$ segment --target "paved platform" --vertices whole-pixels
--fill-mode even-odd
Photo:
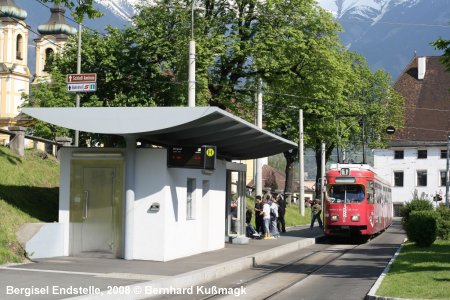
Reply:
[[[224,249],[214,251],[166,262],[145,261],[102,258],[78,257],[62,257],[47,259],[39,259],[32,263],[4,266],[0,266],[0,280],[3,284],[0,293],[0,299],[22,299],[30,296],[34,299],[62,299],[76,296],[80,299],[142,299],[150,296],[143,291],[149,287],[154,288],[187,287],[216,279],[265,262],[292,252],[304,247],[314,244],[316,239],[324,236],[318,227],[310,230],[308,226],[292,227],[278,239],[266,240],[250,240],[248,244],[243,245],[226,243]]]

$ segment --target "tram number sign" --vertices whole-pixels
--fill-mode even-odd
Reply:
[[[216,153],[216,147],[212,146],[202,145],[204,146],[193,147],[177,146],[169,147],[167,150],[167,166],[170,168],[187,168],[200,169],[213,170],[215,169]]]
[[[348,168],[341,168],[340,173],[342,176],[349,176],[350,174],[350,169]]]

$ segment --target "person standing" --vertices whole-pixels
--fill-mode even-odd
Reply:
[[[256,198],[254,212],[255,210],[255,219],[256,231],[259,233],[263,233],[264,231],[264,224],[262,212],[263,210],[263,206],[262,197],[259,195],[257,195]]]
[[[272,197],[272,202],[270,205],[270,215],[271,227],[270,227],[272,235],[274,238],[278,238],[280,234],[279,233],[277,226],[278,215],[278,211],[279,207],[277,203],[277,198],[275,194],[273,194]]]
[[[322,208],[318,200],[314,200],[311,208],[312,212],[312,218],[310,228],[311,230],[314,226],[315,220],[317,219],[320,228],[323,229],[323,225],[322,223],[321,216]]]
[[[266,198],[263,201],[263,209],[262,213],[264,225],[264,239],[268,239],[272,238],[270,236],[270,206]]]
[[[277,227],[279,232],[281,232],[285,233],[286,232],[285,223],[286,203],[286,202],[282,194],[278,194],[277,198],[278,210],[278,218]]]

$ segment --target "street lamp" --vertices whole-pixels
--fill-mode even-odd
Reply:
[[[77,60],[77,74],[81,74],[81,53],[82,33],[82,25],[81,20],[78,24],[78,41]],[[74,146],[77,147],[79,146],[79,131],[75,129],[75,137]],[[80,95],[77,91],[76,96],[76,108],[80,107]],[[80,7],[81,5],[81,0],[78,1],[79,5]]]
[[[196,51],[195,46],[196,48],[194,37],[194,16],[195,0],[192,0],[191,13],[191,39],[189,43],[189,58],[188,91],[188,107],[196,107],[195,98],[195,88],[196,58]]]

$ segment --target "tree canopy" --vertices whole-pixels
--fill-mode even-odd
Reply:
[[[318,150],[322,142],[326,143],[328,156],[337,144],[341,146],[356,142],[361,135],[361,123],[365,125],[365,143],[379,147],[386,145],[387,137],[384,131],[389,124],[399,129],[402,125],[403,99],[392,89],[389,75],[383,71],[371,72],[364,58],[348,51],[339,41],[338,33],[341,29],[330,13],[319,7],[315,0],[272,0],[268,1],[246,0],[198,0],[195,10],[193,32],[196,43],[196,104],[218,106],[253,122],[256,108],[254,95],[259,81],[263,81],[264,105],[264,123],[267,130],[294,141],[298,140],[299,108],[304,110],[305,138],[306,146]],[[131,25],[123,30],[108,28],[104,35],[83,30],[82,72],[98,73],[98,92],[82,95],[82,106],[178,106],[187,104],[188,44],[191,37],[191,21],[190,0],[166,0],[150,5],[140,6]],[[63,74],[76,72],[76,38],[71,38],[62,56],[57,57],[52,65],[53,70]],[[286,173],[292,172],[292,165],[297,157],[297,151],[284,153],[287,160]],[[89,16],[89,1],[83,1],[86,7],[79,7],[79,12]],[[74,2],[68,0],[63,2],[73,6]]]

